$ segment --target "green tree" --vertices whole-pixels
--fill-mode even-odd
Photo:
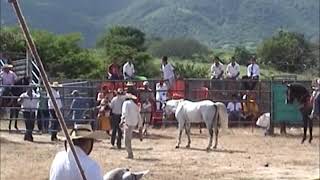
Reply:
[[[268,39],[264,40],[257,50],[258,55],[265,64],[269,64],[279,70],[291,72],[303,71],[306,68],[314,63],[314,60],[311,58],[310,60],[310,47],[309,42],[307,42],[302,34],[291,32],[279,31],[276,35]]]
[[[239,46],[235,48],[234,52],[234,56],[237,61],[240,65],[247,65],[249,62],[251,55],[251,53],[246,49],[247,48],[243,46]]]
[[[1,27],[0,36],[0,51],[3,52],[8,52],[23,53],[25,52],[25,48],[26,46],[25,41],[20,29],[17,27]]]

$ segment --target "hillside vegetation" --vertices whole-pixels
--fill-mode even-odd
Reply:
[[[85,38],[84,45],[88,47],[94,45],[98,37],[108,28],[114,25],[128,25],[137,27],[149,35],[165,38],[173,38],[186,37],[193,38],[211,47],[228,47],[237,45],[254,46],[263,39],[270,36],[279,29],[282,28],[295,32],[299,32],[305,34],[307,38],[316,41],[319,39],[319,0],[196,0],[159,0],[155,1],[145,0],[137,0],[133,1],[127,0],[96,0],[92,1],[84,0],[26,0],[20,2],[28,20],[33,28],[42,29],[57,33],[81,32]],[[10,7],[6,0],[1,0],[1,23],[9,26],[17,22]]]

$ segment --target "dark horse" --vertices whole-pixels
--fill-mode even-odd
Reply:
[[[308,126],[309,124],[309,131],[310,135],[309,139],[309,143],[311,143],[313,137],[312,136],[312,132],[313,124],[312,120],[309,115],[310,115],[312,110],[312,106],[310,102],[310,96],[311,98],[309,91],[302,85],[297,83],[287,84],[288,89],[287,90],[287,98],[286,103],[289,104],[293,104],[295,100],[297,101],[299,105],[299,109],[302,115],[303,119],[304,131],[302,142],[303,144],[306,139],[306,135]]]
[[[22,86],[31,84],[30,83],[30,78],[29,76],[25,76],[21,78],[20,78],[15,81],[14,86],[10,86],[5,87],[3,92],[2,95],[6,98],[1,98],[1,102],[0,104],[2,108],[10,107],[10,115],[9,130],[10,132],[11,128],[12,119],[15,119],[15,123],[14,127],[18,130],[17,124],[17,120],[19,113],[20,109],[19,111],[20,106],[18,102],[17,103],[18,98],[22,93],[26,91],[26,88]]]

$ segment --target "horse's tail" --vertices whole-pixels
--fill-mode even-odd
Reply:
[[[220,102],[216,102],[215,104],[217,107],[217,112],[219,117],[218,120],[220,123],[221,130],[222,129],[228,129],[228,115],[226,106],[224,104]]]

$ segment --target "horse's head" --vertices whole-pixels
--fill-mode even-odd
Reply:
[[[166,116],[171,116],[169,115],[174,114],[178,106],[178,105],[182,100],[183,102],[182,98],[181,100],[169,100],[164,103],[163,102],[162,108],[164,112],[165,117]]]

